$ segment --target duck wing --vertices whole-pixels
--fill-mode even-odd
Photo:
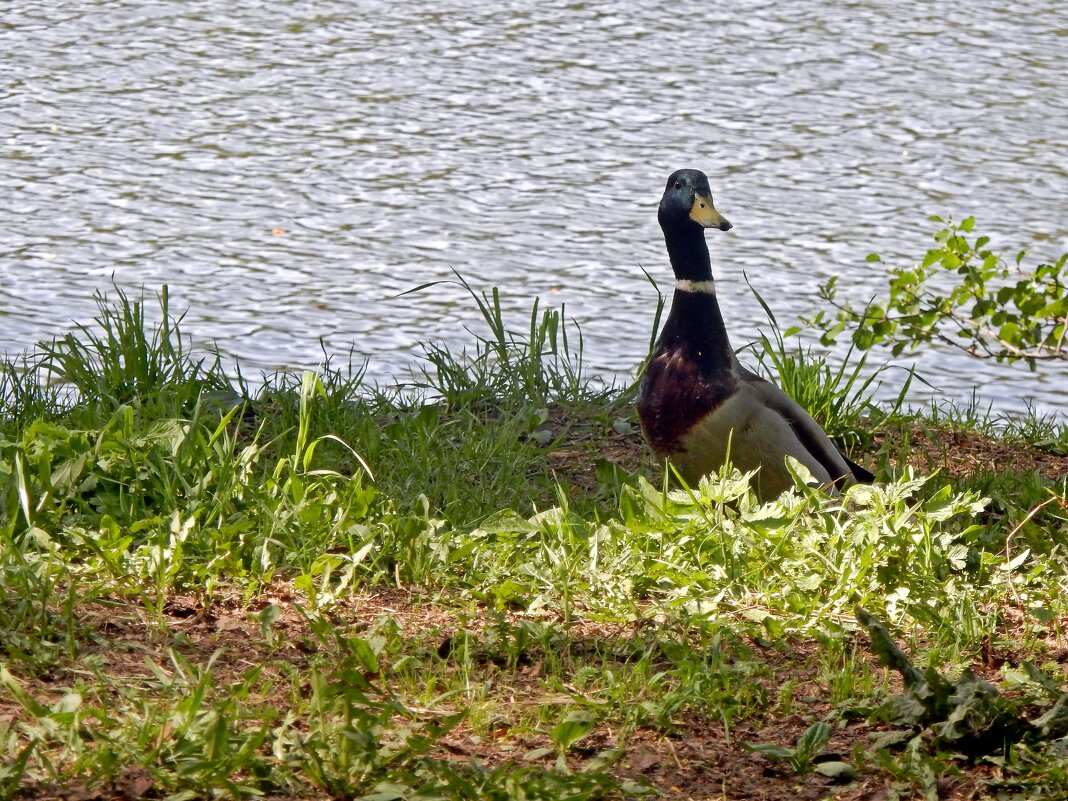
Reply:
[[[803,448],[825,469],[840,491],[851,481],[869,483],[875,478],[870,472],[846,458],[833,443],[827,434],[803,407],[776,385],[742,366],[735,357],[733,365],[735,375],[760,401],[767,409],[775,413],[785,421]]]

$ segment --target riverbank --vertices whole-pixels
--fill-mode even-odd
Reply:
[[[4,371],[0,464],[0,796],[23,798],[630,798],[1049,798],[1068,793],[1068,765],[1057,725],[1014,726],[1059,709],[1065,661],[1068,430],[1055,419],[995,420],[965,409],[912,412],[873,405],[858,381],[815,370],[804,375],[828,430],[880,478],[833,500],[804,488],[762,507],[747,495],[744,478],[726,472],[689,491],[671,491],[640,440],[628,388],[599,388],[586,380],[558,315],[535,308],[516,334],[490,298],[482,298],[488,333],[462,355],[430,346],[426,373],[403,387],[365,387],[357,370],[328,364],[317,374],[271,376],[255,391],[187,353],[163,294],[163,329],[147,327],[142,303],[102,303],[100,320]],[[914,715],[916,688],[882,665],[856,615],[857,603],[879,616],[921,669],[932,666],[951,683],[968,668],[991,687],[962,680],[940,709]],[[61,394],[42,380],[47,369],[78,390]]]

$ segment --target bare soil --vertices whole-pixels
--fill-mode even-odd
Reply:
[[[786,714],[767,713],[734,723],[728,731],[720,721],[691,716],[676,719],[668,730],[641,728],[625,736],[625,753],[612,770],[618,776],[645,781],[665,799],[792,801],[827,799],[870,801],[885,798],[889,780],[884,772],[871,766],[850,782],[840,784],[816,772],[799,775],[747,749],[745,743],[792,745],[814,720],[835,717],[819,672],[819,645],[812,640],[796,639],[785,644],[745,643],[751,654],[765,663],[768,671],[758,679],[773,698],[785,681],[795,682],[795,708]],[[116,609],[92,604],[84,609],[83,623],[98,634],[99,643],[88,647],[82,658],[94,658],[112,679],[133,682],[151,679],[145,658],[167,667],[170,647],[192,663],[205,665],[212,656],[216,686],[223,686],[257,664],[284,686],[283,666],[308,667],[315,658],[315,640],[293,603],[297,593],[280,582],[249,607],[238,597],[217,599],[206,609],[192,595],[169,598],[161,621],[114,614]],[[395,589],[353,594],[334,610],[336,624],[348,631],[367,630],[388,615],[405,631],[432,644],[445,643],[462,631],[477,633],[500,619],[464,601]],[[536,661],[523,667],[509,686],[500,688],[500,721],[490,737],[460,726],[439,743],[438,757],[457,760],[477,759],[491,765],[518,761],[533,749],[552,746],[547,735],[509,730],[509,712],[518,706],[568,703],[568,697],[543,679]],[[26,787],[17,798],[125,801],[155,797],[149,775],[133,768],[111,787]],[[859,720],[838,725],[819,759],[849,761],[867,747],[880,726]],[[970,800],[993,774],[992,766],[959,763],[960,774],[939,784],[939,798],[949,801]],[[55,702],[83,672],[75,664],[21,679],[39,703]],[[619,746],[610,724],[581,742],[569,757],[576,769],[600,750]],[[977,656],[972,669],[996,682],[999,665],[1019,662],[1019,654],[987,646]],[[574,640],[632,635],[625,627],[579,619],[569,632]],[[272,645],[262,638],[256,613],[271,602],[281,609]],[[12,723],[23,713],[10,699],[0,696],[0,722]],[[1046,658],[1068,659],[1064,644],[1051,639],[1046,645]],[[862,635],[857,635],[858,654],[878,670]],[[489,674],[496,667],[488,661],[480,667]],[[420,710],[431,716],[452,710]],[[509,613],[516,623],[523,613]],[[265,697],[263,704],[282,703]]]

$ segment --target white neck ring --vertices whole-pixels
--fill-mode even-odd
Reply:
[[[695,281],[684,279],[678,279],[675,286],[676,291],[694,293],[715,295],[714,280]]]

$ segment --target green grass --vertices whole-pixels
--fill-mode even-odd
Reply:
[[[794,348],[787,345],[786,339],[792,332],[783,333],[771,308],[755,288],[750,287],[767,316],[770,334],[760,334],[760,347],[756,353],[759,367],[789,395],[800,403],[838,444],[849,452],[870,446],[873,422],[897,415],[903,406],[916,376],[911,370],[902,375],[891,370],[890,365],[885,364],[873,370],[868,368],[866,353],[858,355],[852,346],[835,368],[827,358],[798,342]],[[889,371],[901,385],[894,401],[888,404],[877,404],[872,398]]]
[[[360,367],[326,364],[318,373],[273,375],[254,391],[211,359],[189,354],[164,290],[150,314],[143,300],[101,298],[95,322],[2,367],[0,391],[0,798],[57,787],[93,793],[189,798],[270,795],[333,798],[630,798],[668,781],[656,765],[633,768],[641,753],[675,754],[696,739],[741,766],[747,742],[774,762],[782,783],[828,781],[818,766],[841,732],[862,726],[861,738],[838,748],[837,770],[905,797],[968,767],[917,735],[905,746],[868,747],[891,687],[857,635],[852,606],[861,601],[932,663],[962,666],[997,648],[1046,660],[1068,614],[1066,486],[1032,472],[919,475],[903,465],[919,437],[965,431],[1053,454],[1063,452],[1064,426],[1051,418],[996,420],[973,409],[906,412],[904,402],[876,405],[860,362],[839,366],[786,347],[776,328],[764,345],[769,366],[855,456],[884,431],[879,483],[831,499],[803,485],[771,504],[757,504],[744,477],[727,469],[687,491],[665,489],[662,471],[641,454],[628,389],[595,387],[582,377],[580,340],[562,313],[534,308],[517,331],[505,320],[497,294],[478,295],[468,288],[487,326],[466,353],[428,347],[426,368],[409,383],[384,389],[365,385]],[[1033,744],[986,756],[1002,770],[1000,783],[1037,798],[1068,785],[1057,747]],[[762,727],[782,727],[775,743],[737,734]],[[994,793],[995,785],[977,773],[977,792]]]
[[[932,426],[951,430],[972,431],[1007,442],[1020,444],[1039,449],[1061,456],[1068,455],[1068,426],[1063,419],[1051,413],[1041,413],[1028,403],[1023,413],[994,413],[989,402],[985,408],[974,394],[968,403],[953,405],[942,402],[915,410],[909,415],[910,419],[921,420]]]

